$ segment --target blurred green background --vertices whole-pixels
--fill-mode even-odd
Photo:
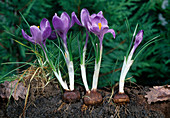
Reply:
[[[170,83],[170,70],[169,66],[170,60],[170,26],[169,22],[170,18],[170,13],[169,0],[47,0],[49,1],[41,0],[1,0],[0,3],[0,62],[0,78],[12,70],[23,65],[22,63],[5,64],[3,63],[10,62],[28,62],[32,61],[36,58],[33,54],[29,54],[27,49],[23,46],[14,41],[13,39],[17,40],[27,45],[32,45],[22,37],[21,30],[22,29],[26,30],[29,35],[29,29],[27,25],[21,16],[22,13],[23,15],[30,25],[39,25],[39,24],[43,18],[47,18],[51,23],[53,15],[56,13],[60,15],[64,11],[70,15],[73,10],[80,19],[80,13],[82,8],[87,8],[91,14],[96,13],[102,11],[109,24],[109,27],[114,29],[116,33],[116,39],[112,39],[111,34],[106,34],[103,43],[104,50],[103,55],[101,68],[100,72],[99,83],[99,87],[107,86],[111,86],[115,84],[119,79],[120,73],[120,69],[122,66],[123,60],[131,40],[132,35],[136,25],[138,22],[139,26],[137,32],[142,29],[144,30],[144,39],[138,48],[137,52],[143,44],[154,37],[154,36],[161,35],[162,40],[154,43],[145,49],[138,57],[135,61],[130,70],[126,78],[131,77],[131,81],[137,82],[138,84],[147,85],[162,85]],[[88,81],[90,84],[93,73],[94,59],[89,63],[87,63]],[[76,72],[76,83],[82,84],[79,68]],[[13,73],[8,74],[6,78],[16,75],[22,72],[22,69],[18,70],[11,72]],[[81,28],[77,25],[70,30],[76,34]],[[75,57],[74,62],[78,60],[76,53],[73,57]],[[76,40],[72,45],[72,47],[77,46]],[[94,55],[88,50],[89,55],[95,56]],[[128,18],[129,26],[125,23],[127,20]],[[91,47],[91,43],[89,40],[88,46]],[[75,66],[79,67],[79,62]],[[73,52],[74,55],[74,49]]]

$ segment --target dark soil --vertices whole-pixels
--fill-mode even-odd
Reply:
[[[81,117],[86,118],[104,118],[102,117],[111,118],[165,118],[170,118],[170,102],[167,101],[165,102],[152,103],[151,105],[147,104],[147,102],[144,96],[149,89],[148,87],[144,87],[140,86],[135,87],[129,86],[125,88],[126,93],[128,94],[131,102],[123,105],[117,105],[113,102],[113,98],[108,104],[112,91],[108,88],[104,88],[97,91],[102,94],[103,98],[103,102],[100,105],[96,106],[87,106],[83,104],[83,100],[81,96],[81,98],[79,102],[73,103],[66,103],[62,101],[62,92],[57,85],[51,82],[43,89],[39,89],[34,87],[31,88],[27,105],[25,113],[25,117],[32,118],[58,118],[62,117],[67,118],[77,118]],[[17,117],[23,116],[24,100],[20,99],[17,101],[11,100],[8,107],[6,109],[6,105],[7,101],[8,100],[0,99],[0,117],[19,118]],[[81,86],[76,89],[79,90],[81,95],[82,96],[85,94],[84,90]],[[114,90],[117,92],[117,89]]]

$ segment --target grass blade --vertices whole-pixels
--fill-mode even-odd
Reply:
[[[4,75],[0,78],[0,82],[1,84],[1,80],[5,77],[18,69],[23,67],[29,64],[29,63],[26,64],[16,68]]]
[[[25,18],[19,10],[19,12],[20,14],[23,19],[29,28],[30,28],[30,26],[26,19]]]
[[[146,47],[155,42],[162,40],[163,39],[158,39],[153,41],[153,39],[155,39],[155,36],[152,40],[152,41],[149,41],[146,43],[144,45],[135,56],[134,59],[134,61],[137,57]],[[156,39],[158,37],[157,35]]]

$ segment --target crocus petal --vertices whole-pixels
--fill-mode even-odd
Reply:
[[[113,29],[109,29],[104,33],[109,33],[109,32],[113,35],[114,39],[116,35],[114,30]]]
[[[60,29],[60,30],[64,31],[64,25],[62,21],[57,15],[56,13],[53,17],[52,22],[54,29],[56,30]]]
[[[37,36],[37,35],[40,31],[40,29],[36,26],[34,25],[30,27],[30,31],[33,38]]]
[[[42,34],[40,30],[37,26],[31,26],[30,29],[32,36],[33,39],[36,44],[37,42],[40,46],[42,42]]]
[[[42,30],[46,29],[44,28],[51,25],[50,24],[49,21],[45,18],[43,18],[40,24],[40,29]]]
[[[96,26],[92,26],[90,29],[90,31],[97,35],[100,35],[101,30],[100,30],[98,26],[94,27]]]
[[[63,26],[65,31],[68,31],[70,27],[70,16],[65,12],[64,11],[61,15],[61,17],[60,17],[64,25],[65,26]]]
[[[51,27],[45,27],[44,31],[42,32],[42,36],[43,40],[46,40],[51,34]]]
[[[102,18],[101,19],[101,23],[103,27],[107,27],[106,26],[108,27],[108,23],[106,19],[104,17]]]
[[[96,17],[98,15],[94,14],[93,14],[89,17],[92,19]]]
[[[87,26],[89,29],[89,31],[92,27],[91,23],[89,22],[87,22]]]
[[[71,23],[70,28],[76,23],[81,26],[82,26],[82,25],[78,19],[75,13],[76,12],[72,12],[72,19]]]
[[[96,15],[102,17],[103,17],[103,12],[101,11]]]
[[[33,38],[26,34],[24,30],[22,28],[22,34],[25,39],[33,43],[34,43],[34,42]]]
[[[86,21],[90,20],[88,18],[90,14],[89,14],[88,10],[84,8],[84,9],[81,10],[81,17],[80,15],[81,19],[81,22],[84,27],[86,25]]]
[[[89,28],[87,24],[87,22],[90,22],[90,18],[89,17],[90,15],[87,9],[85,9],[85,8],[81,10],[81,17],[80,15],[81,19],[81,22],[84,27],[86,27],[87,30],[89,30]]]
[[[144,31],[142,30],[140,30],[136,36],[135,38],[134,47],[136,49],[143,39],[143,35]]]
[[[101,17],[97,16],[92,19],[91,20],[92,25],[96,24],[97,26],[99,22],[100,23],[101,23],[100,20],[101,22]]]

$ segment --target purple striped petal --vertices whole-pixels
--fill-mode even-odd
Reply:
[[[49,21],[45,18],[43,18],[40,24],[40,29],[42,30],[46,29],[44,28],[51,25],[50,24]]]
[[[102,17],[103,17],[103,12],[101,11],[96,15]]]
[[[68,31],[70,27],[70,16],[65,12],[64,11],[61,15],[61,17],[60,17],[64,25],[63,26],[65,31]]]
[[[90,17],[90,19],[92,19],[96,17],[98,15],[96,14],[92,14]]]
[[[113,29],[109,29],[104,33],[111,33],[113,35],[114,39],[116,35],[114,30]]]
[[[81,17],[80,15],[81,19],[81,22],[84,27],[89,31],[89,28],[87,22],[90,22],[90,18],[89,17],[90,15],[87,9],[86,10],[85,8],[81,10]]]
[[[56,12],[54,16],[53,15],[52,23],[55,30],[61,29],[60,30],[64,31],[64,25],[62,21],[57,15]]]
[[[82,25],[78,19],[75,13],[76,12],[72,12],[72,19],[71,23],[70,28],[76,23],[81,26],[82,26]]]
[[[34,42],[33,38],[26,34],[24,30],[22,28],[22,34],[25,39],[33,43],[34,43]]]
[[[91,20],[92,25],[97,25],[98,27],[98,23],[101,23],[101,17],[97,16],[92,19]]]
[[[45,27],[45,28],[42,33],[42,37],[44,41],[45,40],[51,35],[51,27]]]
[[[104,17],[102,18],[101,19],[101,23],[103,27],[108,27],[108,23],[106,19]]]
[[[135,38],[134,47],[136,49],[143,39],[143,35],[144,31],[142,30],[140,30],[136,36]]]
[[[98,26],[92,26],[90,29],[90,31],[97,35],[100,35],[101,30],[100,30]]]
[[[30,29],[30,31],[34,40],[34,42],[40,44],[38,45],[43,45],[41,44],[43,40],[42,39],[42,34],[40,30],[37,26],[31,26]]]
[[[39,28],[36,26],[34,25],[30,27],[30,31],[33,38],[34,38],[35,36],[36,38],[39,33],[40,32],[41,32]]]

